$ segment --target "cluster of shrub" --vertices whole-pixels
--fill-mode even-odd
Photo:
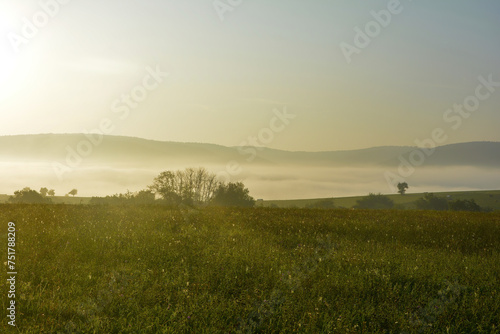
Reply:
[[[232,183],[225,183],[217,180],[216,175],[207,171],[203,168],[188,168],[184,170],[162,172],[159,176],[154,179],[153,184],[148,187],[148,189],[133,193],[129,191],[124,194],[117,194],[112,196],[100,197],[93,197],[89,204],[104,204],[121,205],[136,204],[134,205],[154,204],[172,206],[186,205],[191,206],[205,206],[209,205],[220,206],[243,207],[253,207],[256,201],[249,195],[249,191],[242,182]]]
[[[254,207],[256,201],[249,195],[249,191],[242,182],[231,183],[225,183],[218,180],[215,174],[209,172],[203,168],[188,168],[184,170],[162,172],[147,189],[136,192],[127,191],[126,193],[103,197],[92,197],[90,201],[91,205],[158,205],[177,206],[181,205],[196,206],[205,206],[209,205],[239,207]],[[53,202],[47,195],[54,196],[55,192],[42,187],[40,193],[27,187],[16,192],[9,198],[9,202],[14,203],[49,204]],[[78,190],[74,189],[68,195],[76,195]]]
[[[394,202],[388,197],[384,195],[380,194],[376,194],[370,193],[369,195],[357,200],[357,204],[352,208],[359,209],[390,209],[394,208]],[[304,207],[311,209],[329,209],[336,208],[335,204],[333,199],[325,199],[318,201],[314,202],[307,205]]]
[[[43,188],[38,192],[28,187],[26,187],[21,190],[15,191],[13,196],[9,196],[8,202],[13,203],[21,203],[44,204],[48,204],[52,203],[52,199],[46,196],[54,196],[55,194],[54,190],[47,190],[47,188]]]
[[[417,209],[426,210],[439,210],[462,211],[480,212],[481,211],[489,211],[488,209],[484,209],[477,204],[474,199],[465,199],[463,200],[459,199],[451,201],[445,198],[435,196],[435,195],[431,193],[429,194],[425,194],[423,198],[418,199],[415,203]],[[358,209],[392,209],[397,207],[392,199],[385,195],[370,193],[369,195],[359,199],[353,208]],[[327,199],[319,201],[307,205],[306,208],[319,209],[330,209],[335,207],[333,199]]]
[[[423,198],[418,199],[415,203],[416,208],[422,210],[440,210],[463,211],[471,211],[473,212],[488,211],[487,209],[483,209],[476,203],[474,199],[457,200],[451,201],[445,198],[436,196],[431,193],[426,193]],[[367,196],[359,200],[354,208],[367,209],[391,209],[395,207],[394,202],[389,197],[379,194],[374,194],[372,193]]]
[[[9,203],[20,203],[43,204],[52,204],[52,199],[48,197],[55,197],[55,190],[46,188],[47,187],[42,187],[39,192],[30,188],[31,187],[26,187],[21,190],[15,191],[13,196],[10,196],[8,200]],[[64,196],[70,195],[75,196],[79,190],[73,188],[69,193]]]
[[[429,193],[424,195],[424,197],[417,200],[415,204],[416,204],[417,209],[430,210],[436,210],[467,211],[477,212],[484,211],[490,211],[482,208],[472,199],[466,200],[468,199],[461,200],[459,199],[452,201],[447,200],[446,198],[438,197],[431,193]]]

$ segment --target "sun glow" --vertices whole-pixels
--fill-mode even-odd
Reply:
[[[6,18],[5,15],[0,15],[0,36],[4,37],[0,43],[0,100],[1,100],[13,93],[14,87],[13,82],[15,78],[15,73],[18,66],[18,60],[20,56],[15,51],[7,37],[12,33],[12,25],[9,19]]]
[[[18,81],[16,77],[16,73],[18,70],[18,56],[14,55],[11,50],[6,50],[6,45],[0,43],[0,101],[4,99],[12,94],[16,91],[16,86],[15,82]]]

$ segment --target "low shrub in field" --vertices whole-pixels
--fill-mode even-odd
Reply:
[[[456,200],[449,203],[449,206],[450,210],[457,211],[465,211],[478,212],[482,211],[482,208],[476,203],[474,199],[469,199],[471,200]]]
[[[424,198],[420,198],[415,202],[417,209],[426,210],[437,210],[439,211],[448,210],[448,203],[446,199],[444,198],[438,197],[431,193],[429,194],[425,194]]]
[[[381,194],[374,194],[372,193],[367,196],[357,201],[357,203],[354,207],[354,208],[361,209],[390,209],[394,207],[394,202],[388,197]]]

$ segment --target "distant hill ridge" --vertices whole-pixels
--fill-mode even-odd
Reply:
[[[166,163],[188,163],[198,166],[209,164],[226,164],[230,161],[237,161],[243,164],[247,163],[279,165],[340,166],[364,166],[368,165],[395,166],[399,164],[401,158],[408,159],[411,152],[419,148],[407,146],[385,146],[354,150],[313,152],[289,151],[265,148],[256,149],[251,147],[228,147],[214,144],[198,143],[163,142],[132,137],[116,136],[104,136],[101,143],[91,145],[92,153],[84,157],[85,164],[127,165],[131,167],[160,166]],[[63,164],[69,153],[67,147],[77,153],[79,143],[88,142],[80,147],[87,149],[92,141],[83,134],[41,134],[39,135],[26,135],[0,136],[0,161],[59,161]],[[500,167],[500,142],[468,142],[437,147],[431,155],[426,157],[425,165],[446,166],[467,166]],[[94,142],[98,143],[99,137],[93,137]]]

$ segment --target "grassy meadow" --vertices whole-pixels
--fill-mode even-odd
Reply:
[[[157,207],[120,207],[73,205],[2,205],[0,211],[1,259],[7,259],[7,222],[15,221],[17,229],[17,332],[28,333],[500,333],[500,213],[431,212],[406,210],[402,211],[272,209],[268,208],[246,209],[205,208],[200,210]],[[4,314],[7,307],[6,268],[0,282]],[[4,316],[0,326],[0,333],[11,331]]]

